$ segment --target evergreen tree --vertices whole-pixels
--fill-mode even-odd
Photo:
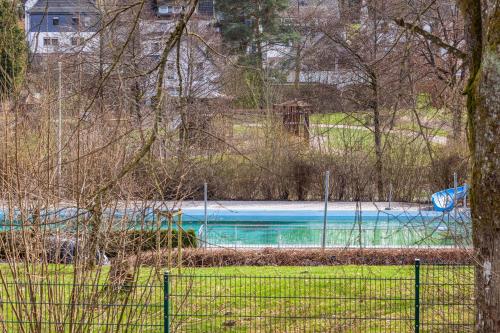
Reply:
[[[263,107],[265,103],[264,98],[264,85],[267,78],[264,68],[264,59],[266,50],[276,44],[283,44],[293,39],[293,35],[291,27],[283,22],[284,21],[282,15],[288,6],[289,0],[218,0],[216,3],[216,11],[219,17],[219,22],[224,42],[229,51],[233,53],[240,54],[240,63],[253,66],[257,71],[253,73],[246,73],[247,81],[255,85],[256,91],[258,91],[258,106]]]
[[[247,54],[253,57],[256,63],[262,60],[263,49],[277,43],[282,43],[292,38],[289,27],[285,24],[283,24],[281,15],[288,5],[288,0],[220,0],[216,2],[216,8],[220,18],[220,25],[223,38],[230,50],[236,52]]]
[[[24,33],[21,27],[21,23],[18,17],[18,9],[16,5],[17,1],[0,0],[0,96],[4,97],[10,95],[15,89],[24,72],[26,66],[27,52],[27,47]]]

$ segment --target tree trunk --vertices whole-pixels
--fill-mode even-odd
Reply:
[[[378,200],[381,201],[385,200],[384,195],[383,176],[382,145],[380,125],[379,116],[379,111],[377,106],[374,110],[374,139],[375,143],[376,165],[376,174],[377,192]]]
[[[470,131],[471,137],[470,147],[472,152],[472,184],[473,192],[471,197],[474,243],[478,255],[476,271],[477,332],[500,332],[500,178],[498,174],[500,167],[500,152],[498,148],[500,144],[499,121],[500,89],[500,58],[495,46],[494,50],[486,51],[483,59],[482,68],[471,92],[475,105],[468,110],[471,117]]]
[[[301,47],[299,44],[299,42],[297,42],[296,49],[295,69],[294,74],[294,88],[297,92],[299,89],[300,82],[301,66],[302,66],[301,61]]]
[[[376,178],[377,194],[377,200],[381,201],[385,199],[384,197],[383,174],[383,165],[382,136],[380,120],[380,112],[378,100],[378,83],[376,74],[373,71],[371,74],[371,81],[373,93],[372,106],[373,111],[374,131],[373,129],[374,137],[374,145],[376,158],[375,165]]]
[[[455,142],[459,142],[462,136],[462,107],[461,102],[457,103],[453,100],[453,105],[451,106],[453,115],[452,124],[452,131],[453,139]]]
[[[471,203],[474,246],[477,252],[475,280],[477,313],[476,318],[476,332],[500,332],[500,178],[498,174],[500,167],[500,154],[498,147],[500,143],[499,122],[500,88],[500,59],[499,55],[500,37],[500,9],[497,3],[495,8],[487,8],[487,4],[476,0],[462,0],[460,4],[464,16],[467,42],[469,49],[469,59],[470,77],[467,89],[468,135],[472,164],[472,184]]]
[[[258,74],[258,82],[259,104],[259,108],[263,109],[266,107],[265,88],[264,90],[265,80],[265,75],[263,54],[262,41],[260,32],[259,30],[257,34],[256,45],[256,51]],[[259,29],[259,25],[257,23],[257,29]]]

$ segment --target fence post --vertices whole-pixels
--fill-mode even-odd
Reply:
[[[163,306],[164,314],[164,333],[169,333],[170,331],[170,323],[169,319],[170,315],[170,306],[169,301],[170,293],[169,289],[170,285],[169,280],[169,272],[167,271],[165,272],[164,273],[164,302]]]
[[[207,248],[208,247],[207,243],[208,235],[207,236],[208,228],[208,215],[207,211],[208,199],[208,187],[207,182],[204,182],[204,228],[205,232],[203,235],[203,247]]]
[[[420,325],[420,261],[419,259],[415,259],[415,310],[415,333],[419,333]]]
[[[466,188],[464,189],[465,191],[463,202],[463,206],[465,210],[467,207],[467,190]],[[466,187],[467,185],[465,182],[464,186]]]
[[[457,178],[457,174],[455,171],[454,176],[454,194],[453,199],[454,205],[453,207],[454,217],[455,223],[457,220],[457,193],[458,183]]]
[[[326,246],[326,242],[327,222],[327,213],[328,207],[329,187],[329,178],[330,172],[326,171],[325,177],[325,181],[324,185],[325,187],[324,192],[325,190],[324,197],[325,195],[324,202],[324,217],[323,224],[322,243],[323,250]]]

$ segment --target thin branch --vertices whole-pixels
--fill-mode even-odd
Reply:
[[[394,21],[396,24],[404,28],[412,31],[418,34],[423,37],[427,40],[436,45],[445,49],[452,54],[461,59],[466,60],[466,54],[462,51],[455,47],[443,41],[442,39],[435,35],[426,31],[420,27],[416,25],[406,22],[401,18],[395,18]]]

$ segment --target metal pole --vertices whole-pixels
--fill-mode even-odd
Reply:
[[[454,176],[454,199],[453,197],[454,203],[454,216],[455,222],[457,219],[457,189],[458,185],[457,178],[457,174],[455,171]]]
[[[322,248],[326,248],[326,240],[327,220],[328,201],[329,193],[329,176],[330,172],[326,170],[325,179],[325,188],[324,209],[324,216],[323,225],[322,244]]]
[[[464,208],[467,208],[467,188],[465,188],[464,201],[463,200],[464,204]],[[464,186],[466,187],[467,185],[465,182]]]
[[[58,119],[57,142],[57,149],[58,151],[57,156],[58,160],[57,165],[58,190],[58,196],[60,200],[61,194],[61,178],[62,170],[61,172],[62,164],[62,63],[58,61],[58,75],[59,73],[58,82],[58,86],[59,84],[58,91]]]
[[[391,209],[392,197],[392,181],[389,185],[389,194],[388,203],[388,207],[385,208],[385,210],[391,210],[392,208]]]
[[[415,333],[419,333],[420,325],[420,261],[419,259],[415,259],[415,302],[414,306],[415,314],[415,324],[414,322],[415,329]]]
[[[169,283],[169,272],[167,271],[165,272],[164,273],[164,333],[169,333],[170,326],[169,317],[170,316],[169,311],[169,295],[170,297],[169,288],[170,284]]]
[[[208,247],[207,241],[208,223],[208,215],[207,211],[208,199],[208,187],[206,181],[204,184],[204,233],[203,235],[204,247]]]
[[[392,183],[391,181],[389,188],[389,209],[391,209],[392,199]]]
[[[180,213],[176,216],[178,217],[177,228],[177,233],[178,257],[177,262],[178,260],[177,266],[178,264],[178,274],[181,274],[182,264],[182,255],[183,239],[182,218],[182,213],[183,212],[179,211]]]

